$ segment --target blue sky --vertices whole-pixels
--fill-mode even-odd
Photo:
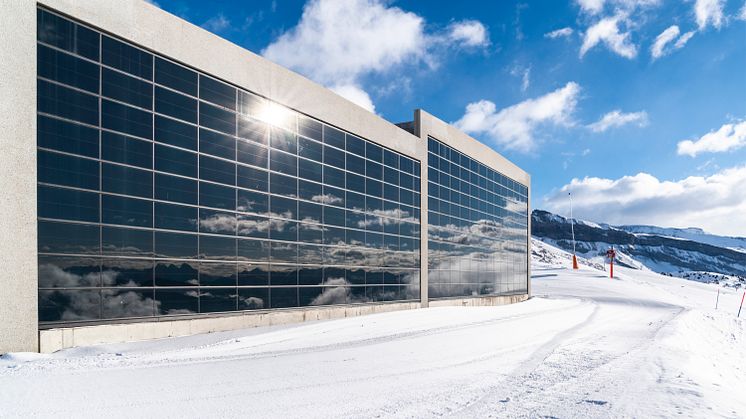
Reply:
[[[567,193],[572,190],[576,216],[600,222],[648,224],[679,227],[700,227],[719,234],[746,236],[746,0],[661,0],[477,1],[265,0],[239,1],[155,0],[158,6],[237,44],[306,75],[393,122],[411,120],[413,109],[420,107],[472,134],[532,174],[533,206],[567,214]]]

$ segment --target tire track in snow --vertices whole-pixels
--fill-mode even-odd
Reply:
[[[561,331],[555,335],[552,339],[535,349],[530,356],[519,364],[520,365],[508,373],[505,379],[487,389],[477,398],[468,401],[464,406],[448,412],[448,416],[478,417],[473,415],[471,411],[483,404],[498,391],[505,388],[512,388],[519,387],[522,381],[535,370],[560,346],[564,344],[566,340],[591,323],[598,316],[599,305],[591,300],[587,299],[580,299],[581,301],[593,303],[593,309],[585,319],[569,328]]]
[[[510,377],[480,398],[476,399],[463,408],[453,412],[452,417],[483,417],[488,415],[530,417],[564,416],[573,417],[595,417],[609,414],[615,407],[605,396],[602,401],[595,397],[587,397],[592,391],[585,391],[586,396],[579,395],[577,387],[573,388],[571,384],[580,383],[580,388],[604,388],[617,382],[616,389],[605,395],[618,394],[630,386],[619,386],[618,382],[623,378],[625,383],[635,383],[635,367],[645,363],[647,349],[654,345],[662,329],[687,310],[683,307],[657,301],[611,297],[583,297],[582,300],[594,302],[595,306],[593,313],[583,322],[558,334],[556,338],[536,350],[531,357],[519,366]],[[657,319],[652,330],[643,326],[631,345],[616,354],[596,349],[599,341],[607,336],[599,336],[597,331],[581,338],[574,342],[569,341],[586,329],[597,326],[597,321],[603,321],[599,313],[604,307],[616,305],[630,306],[659,312],[663,315]],[[565,386],[573,390],[565,392],[551,390]],[[609,375],[617,375],[612,384],[608,382]],[[608,370],[609,374],[597,374],[600,369]],[[649,322],[647,326],[652,326],[655,322]],[[626,364],[621,369],[618,364]],[[624,416],[624,412],[615,413]]]
[[[405,405],[396,405],[385,407],[379,416],[388,417],[410,417],[414,416],[423,417],[460,416],[462,412],[484,399],[492,396],[494,392],[507,387],[516,387],[514,381],[519,380],[521,376],[525,376],[534,369],[560,345],[594,320],[599,308],[597,304],[588,298],[560,297],[555,299],[580,301],[580,303],[563,310],[552,310],[554,315],[558,315],[562,311],[585,309],[589,306],[593,306],[587,316],[580,321],[573,324],[570,328],[559,331],[533,351],[529,357],[521,362],[518,367],[506,373],[501,373],[496,384],[494,379],[488,379],[489,383],[479,388],[470,388],[474,392],[479,392],[480,396],[468,398],[468,400],[459,399],[462,394],[454,396],[450,392],[433,395],[429,394],[426,398],[409,400]],[[492,352],[488,355],[468,361],[450,365],[448,367],[459,367],[478,362],[482,362],[502,356],[507,353],[520,351],[523,347],[512,347]],[[422,414],[422,408],[425,404],[430,406],[427,416]],[[441,405],[432,405],[435,399]],[[467,414],[463,417],[481,417]]]

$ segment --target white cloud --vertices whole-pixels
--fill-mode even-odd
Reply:
[[[587,126],[593,131],[597,133],[606,131],[611,128],[620,127],[629,124],[634,124],[641,128],[648,124],[648,114],[644,111],[628,113],[624,113],[617,109],[607,113],[598,121]]]
[[[397,65],[427,61],[428,38],[424,31],[424,19],[417,15],[375,0],[352,0],[348,1],[312,0],[305,5],[301,19],[296,26],[283,34],[262,51],[262,56],[297,71],[322,84],[333,87],[337,93],[368,110],[375,110],[370,96],[360,85],[360,78],[367,74],[382,73]]]
[[[511,76],[521,77],[521,91],[524,92],[527,90],[530,85],[530,79],[531,67],[521,68],[523,67],[515,66],[510,72]]]
[[[307,2],[298,25],[286,32],[263,50],[262,54],[269,59],[299,71],[322,83],[347,83],[368,72],[381,72],[393,66],[409,61],[421,60],[425,51],[426,37],[424,31],[424,20],[415,14],[371,0],[352,0],[343,2],[323,0]]]
[[[637,8],[644,7],[656,6],[660,4],[662,0],[613,0],[609,1],[603,0],[576,0],[582,11],[589,15],[596,15],[603,11],[605,4],[612,4],[616,9],[629,11]]]
[[[703,171],[711,168],[715,170],[719,170],[720,166],[715,163],[715,159],[711,158],[704,163],[696,167],[697,172],[698,171]]]
[[[582,11],[586,13],[594,15],[600,13],[603,9],[605,1],[603,0],[576,0]]]
[[[614,2],[616,6],[626,10],[631,10],[637,8],[642,8],[659,6],[662,1],[660,0],[617,0]]]
[[[468,104],[464,116],[453,125],[466,132],[474,134],[485,134],[503,148],[525,152],[531,152],[536,146],[535,131],[539,125],[549,123],[557,125],[568,125],[572,123],[571,118],[576,106],[581,86],[574,82],[569,82],[565,86],[538,98],[528,100],[497,111],[496,106],[492,101],[484,100]]]
[[[739,13],[738,18],[738,19],[746,21],[746,4],[745,2]]]
[[[686,155],[694,157],[699,154],[708,152],[712,153],[729,151],[739,149],[746,146],[746,121],[742,121],[738,123],[724,124],[716,131],[712,131],[695,140],[686,140],[682,141],[677,144],[677,153],[680,155]]]
[[[231,22],[227,19],[225,15],[220,14],[209,19],[200,26],[207,30],[213,32],[219,32],[223,31],[227,29],[231,26]]]
[[[711,25],[719,29],[722,25],[724,16],[723,15],[724,0],[696,0],[695,7],[695,15],[699,30],[704,30],[707,26]]]
[[[575,179],[543,200],[548,210],[561,213],[570,212],[566,194],[572,190],[574,216],[598,222],[607,222],[613,224],[649,224],[671,227],[700,227],[712,232],[725,235],[746,235],[746,188],[741,187],[746,181],[746,165],[723,170],[711,176],[694,176],[672,181],[660,180],[650,174],[642,173],[617,179],[590,177]]]
[[[456,22],[450,25],[448,36],[452,42],[460,45],[469,47],[486,46],[490,43],[487,29],[481,22],[474,20],[463,20],[465,21]]]
[[[343,85],[335,85],[330,87],[331,90],[350,101],[371,112],[375,113],[375,107],[368,93],[358,86],[354,84],[345,84]]]
[[[531,68],[529,67],[524,71],[522,75],[522,80],[521,89],[524,93],[527,90],[530,84],[530,76]]]
[[[693,31],[689,31],[680,36],[679,38],[676,42],[674,46],[675,49],[679,49],[683,47],[695,34],[697,32]]]
[[[581,47],[580,54],[581,59],[585,55],[587,51],[599,44],[602,43],[615,53],[623,57],[631,59],[637,56],[637,49],[635,45],[630,42],[628,31],[623,33],[619,31],[619,24],[627,20],[626,14],[618,14],[614,16],[602,19],[590,27],[585,33],[583,43]]]
[[[544,36],[548,38],[555,39],[561,37],[567,37],[573,34],[574,30],[572,28],[568,27],[564,27],[550,32],[545,34]]]
[[[651,55],[654,60],[666,55],[675,50],[683,48],[688,41],[694,36],[695,31],[686,32],[680,36],[680,28],[676,25],[672,25],[657,36],[655,41],[651,48]],[[668,45],[675,40],[674,44],[667,48]]]
[[[666,45],[674,40],[680,33],[680,28],[676,25],[672,25],[665,30],[656,37],[655,41],[651,47],[651,54],[654,59],[656,59],[662,56]]]
[[[322,84],[333,87],[350,99],[368,109],[373,109],[372,97],[364,90],[362,79],[371,74],[384,75],[397,66],[420,64],[435,66],[440,55],[444,55],[447,47],[471,47],[489,44],[487,29],[479,22],[470,20],[453,23],[441,32],[429,33],[425,31],[425,20],[420,16],[393,6],[387,0],[309,0],[304,7],[302,15],[297,25],[282,34],[262,51],[262,55],[271,60],[294,70]]]
[[[576,0],[585,16],[581,16],[581,21],[593,22],[583,33],[583,42],[579,54],[581,58],[591,49],[599,45],[603,45],[613,52],[622,57],[630,59],[637,57],[638,50],[631,38],[632,31],[640,27],[642,23],[648,20],[648,9],[662,5],[662,0]]]

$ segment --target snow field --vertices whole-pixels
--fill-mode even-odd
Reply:
[[[0,358],[0,417],[283,417],[574,417],[746,417],[746,399],[741,388],[746,381],[746,370],[740,365],[746,357],[746,323],[734,317],[742,294],[732,289],[721,289],[719,309],[714,309],[717,287],[625,268],[614,269],[619,278],[612,280],[593,263],[584,263],[578,271],[569,270],[569,255],[544,243],[533,269],[533,299],[519,304],[495,307],[445,307],[389,313],[288,326],[252,329],[154,341],[69,349],[51,355],[9,354]]]

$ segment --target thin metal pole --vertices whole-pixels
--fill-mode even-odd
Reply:
[[[743,305],[744,299],[746,296],[746,291],[744,291],[744,293],[742,297],[741,304],[740,304],[738,313],[737,317],[741,318],[740,317],[740,313]]]
[[[575,239],[574,232],[573,208],[572,202],[572,198],[571,193],[568,193],[570,201],[570,214],[571,228],[573,244],[573,255],[575,255],[576,251]]]
[[[719,294],[720,288],[718,288],[717,291],[716,304],[715,308],[717,311],[719,299]]]

